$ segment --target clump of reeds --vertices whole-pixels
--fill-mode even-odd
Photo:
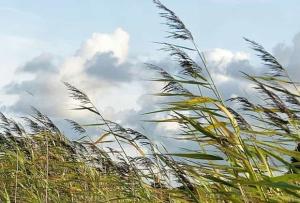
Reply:
[[[68,83],[65,83],[71,97],[79,102],[77,110],[89,111],[99,117],[99,123],[81,125],[74,121],[68,120],[74,130],[80,133],[87,133],[85,127],[100,127],[101,136],[95,140],[89,139],[87,134],[84,139],[73,141],[64,136],[48,117],[34,108],[31,116],[23,118],[27,128],[1,113],[0,154],[0,199],[4,202],[206,202],[298,202],[300,198],[299,171],[300,150],[299,121],[299,112],[300,108],[298,84],[291,80],[286,70],[273,55],[256,42],[245,39],[257,53],[267,68],[265,75],[250,75],[243,73],[246,79],[253,83],[263,102],[258,103],[251,101],[251,98],[239,97],[224,100],[212,78],[204,55],[197,46],[191,33],[177,15],[157,0],[153,0],[170,30],[167,37],[174,40],[182,40],[191,46],[165,42],[161,43],[162,49],[170,54],[182,69],[178,75],[173,75],[155,64],[147,64],[161,75],[152,80],[165,83],[159,96],[173,99],[159,110],[154,110],[155,113],[167,113],[173,118],[154,122],[175,122],[181,126],[181,135],[174,138],[197,144],[198,150],[170,152],[153,144],[145,135],[133,129],[124,127],[112,121],[106,120],[85,93]],[[126,150],[130,146],[137,154],[131,158]],[[106,143],[109,137],[114,148],[108,147],[104,149],[102,145]],[[240,108],[234,110],[232,102],[237,102]],[[195,52],[198,59],[191,57]]]

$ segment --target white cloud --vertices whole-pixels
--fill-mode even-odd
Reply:
[[[96,33],[92,34],[91,38],[85,41],[73,56],[66,58],[60,69],[60,73],[62,80],[68,80],[68,78],[72,78],[76,77],[81,76],[80,82],[90,79],[84,79],[85,75],[86,68],[85,63],[92,60],[96,55],[100,55],[106,53],[111,53],[117,60],[117,65],[125,62],[127,57],[129,45],[129,34],[121,28],[117,28],[112,34]]]
[[[72,56],[67,57],[59,64],[54,56],[47,54],[43,54],[36,57],[19,67],[17,73],[29,73],[35,76],[25,81],[17,80],[9,84],[6,89],[8,95],[17,95],[18,98],[15,104],[9,107],[14,111],[24,113],[32,105],[36,107],[51,117],[55,116],[61,118],[72,118],[81,121],[88,116],[68,110],[74,107],[74,101],[68,97],[67,91],[61,82],[66,81],[76,86],[86,92],[99,108],[106,118],[113,120],[142,131],[144,127],[149,135],[156,136],[173,134],[180,129],[177,124],[170,123],[157,125],[142,122],[143,117],[140,114],[157,109],[156,103],[162,101],[157,98],[148,94],[157,93],[162,86],[157,83],[150,83],[141,80],[144,79],[149,79],[150,75],[146,71],[145,67],[140,59],[136,58],[128,61],[127,57],[129,46],[129,34],[120,28],[111,34],[95,33],[87,40],[82,45]],[[251,92],[251,85],[241,77],[240,70],[252,74],[261,72],[261,70],[251,65],[249,54],[242,52],[234,52],[224,49],[217,48],[204,52],[209,65],[210,70],[222,95],[227,99],[233,96]],[[295,39],[293,46],[284,46],[277,48],[277,54],[285,53],[284,57],[287,64],[294,64],[299,61],[295,57],[299,49]],[[173,73],[179,68],[169,59],[162,59],[159,61],[151,61],[150,63],[158,64]],[[150,117],[153,118],[167,118],[166,114],[159,117]],[[290,50],[287,54],[283,51],[287,49]],[[28,94],[29,91],[33,95]],[[159,137],[152,137],[156,139]]]
[[[291,45],[282,43],[277,44],[274,48],[273,51],[275,56],[279,61],[280,63],[286,67],[290,76],[297,82],[299,82],[300,74],[300,56],[299,58],[300,52],[300,33],[297,33],[292,41]]]
[[[126,32],[121,28],[118,28],[111,34],[93,33],[91,38],[86,41],[81,47],[78,51],[76,55],[86,60],[91,59],[95,54],[99,53],[103,53],[112,52],[115,57],[118,58],[119,62],[121,63],[125,61],[128,53],[129,36],[130,35]]]
[[[261,70],[250,63],[251,59],[250,54],[243,52],[234,52],[226,49],[216,48],[205,52],[205,57],[207,61],[209,70],[216,85],[220,92],[223,96],[225,100],[230,98],[234,95],[244,96],[246,90],[248,91],[249,82],[245,80],[242,76],[243,76],[242,72],[250,74],[260,74]]]
[[[229,64],[236,61],[242,61],[249,60],[250,57],[248,53],[242,52],[233,52],[229,50],[218,48],[216,48],[205,52],[205,56],[210,65],[213,69],[213,71],[218,72],[220,72],[226,74],[227,69],[230,68],[232,67],[228,66],[228,64]]]
[[[121,84],[123,82],[131,82],[130,64],[125,63],[128,51],[129,38],[129,34],[120,28],[118,28],[112,34],[94,33],[91,38],[85,41],[80,48],[76,51],[74,55],[61,60],[60,64],[53,55],[43,53],[22,65],[18,67],[15,73],[15,79],[20,75],[33,74],[26,80],[15,80],[11,82],[5,87],[6,92],[6,96],[18,95],[15,105],[11,106],[13,110],[21,112],[28,112],[27,109],[32,105],[37,107],[46,113],[55,114],[58,116],[65,116],[70,114],[66,105],[71,105],[75,103],[67,97],[67,93],[61,81],[66,81],[86,91],[92,98],[103,97],[106,93],[108,98],[112,98],[111,95],[116,95],[116,84],[120,83],[118,90],[124,89],[122,98],[118,102],[116,109],[131,108],[137,103],[132,102],[131,96],[126,97],[125,92],[130,92],[127,87]],[[105,106],[111,105],[109,101],[101,99]],[[119,78],[114,77],[113,71],[120,72]],[[88,70],[92,64],[93,72],[89,73]],[[134,94],[138,94],[139,89],[135,87]],[[93,61],[96,56],[97,59],[94,63]],[[133,104],[130,106],[128,100]],[[113,58],[109,55],[112,54]],[[98,73],[99,77],[96,77]]]

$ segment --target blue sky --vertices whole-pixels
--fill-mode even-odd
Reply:
[[[137,125],[136,120],[140,119],[139,115],[149,109],[156,100],[147,95],[160,88],[142,81],[147,75],[142,64],[149,61],[159,63],[171,68],[174,64],[158,51],[158,47],[153,41],[164,41],[166,27],[161,24],[163,20],[158,15],[158,10],[150,0],[112,0],[108,1],[100,0],[53,0],[49,1],[27,0],[0,0],[0,90],[0,106],[3,111],[22,114],[27,112],[28,106],[32,105],[36,106],[57,119],[74,115],[65,110],[70,102],[66,97],[61,84],[62,80],[73,82],[78,86],[88,90],[88,94],[99,102],[105,115],[111,119],[116,119],[128,125]],[[240,69],[260,74],[261,70],[247,45],[242,38],[247,37],[263,44],[268,50],[272,51],[293,74],[297,78],[300,74],[297,67],[300,63],[298,56],[300,52],[300,15],[300,2],[296,0],[283,1],[276,0],[162,0],[164,4],[177,13],[193,33],[200,48],[205,52],[210,63],[212,73],[222,89],[226,98],[235,95],[248,91],[249,84],[241,80],[237,73]],[[164,126],[168,130],[177,129],[173,126]],[[149,131],[162,131],[152,127]],[[29,90],[34,96],[26,94]],[[77,114],[77,119],[83,116]],[[64,106],[58,105],[63,101]]]
[[[13,0],[6,1],[0,0],[0,17],[1,35],[21,36],[27,38],[37,39],[49,43],[50,50],[59,51],[63,53],[69,54],[94,32],[111,32],[117,27],[121,27],[129,33],[131,37],[130,43],[132,55],[133,54],[154,52],[152,41],[161,40],[163,35],[162,31],[164,30],[160,23],[161,21],[157,14],[157,10],[150,0],[128,0],[124,1],[116,0],[105,1],[101,0],[81,0],[75,1],[67,0],[61,1],[57,0],[47,1],[27,0],[29,1]],[[270,48],[279,42],[287,42],[300,30],[300,22],[297,20],[300,16],[300,10],[299,1],[295,0],[284,1],[278,0],[193,0],[186,1],[178,0],[166,0],[162,1],[176,12],[186,23],[195,34],[199,43],[204,49],[218,47],[234,50],[239,50],[245,48],[241,37],[245,36],[263,42],[266,47]]]

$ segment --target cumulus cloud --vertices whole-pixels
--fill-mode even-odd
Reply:
[[[175,142],[168,136],[180,133],[178,126],[171,124],[159,124],[143,122],[142,120],[165,118],[169,115],[160,115],[142,116],[142,114],[158,108],[157,103],[161,103],[163,99],[149,95],[157,92],[161,89],[161,85],[141,80],[150,78],[143,62],[154,63],[173,73],[178,71],[178,65],[167,58],[156,61],[129,60],[127,57],[129,44],[129,34],[120,28],[111,34],[95,33],[78,48],[73,55],[60,60],[50,54],[42,54],[32,59],[17,69],[16,74],[30,74],[34,77],[22,81],[16,80],[5,87],[6,95],[17,95],[17,99],[14,105],[9,106],[10,110],[19,113],[28,113],[31,105],[52,117],[65,118],[73,118],[78,121],[89,122],[81,118],[88,118],[82,114],[77,114],[67,109],[74,107],[74,102],[70,99],[62,81],[67,81],[85,91],[93,100],[107,119],[117,121],[126,126],[134,128],[151,136],[154,140],[158,139],[166,144]],[[252,59],[248,53],[238,52],[217,48],[205,52],[208,65],[217,86],[225,99],[238,95],[251,94],[251,85],[242,76],[241,71],[250,74],[260,74],[262,69],[250,63]],[[296,57],[300,49],[300,35],[295,37],[292,45],[279,44],[274,49],[274,54],[299,76],[296,67],[300,64],[300,60]]]
[[[118,28],[111,34],[95,33],[91,35],[93,36],[84,43],[82,45],[78,51],[77,50],[76,56],[79,56],[85,59],[89,59],[93,57],[96,53],[103,53],[112,52],[115,57],[119,60],[119,64],[125,61],[128,53],[129,38],[129,34],[122,29],[123,28]]]
[[[67,93],[61,81],[66,81],[87,90],[91,94],[99,91],[101,95],[101,89],[105,89],[113,88],[117,83],[130,82],[132,78],[131,67],[132,64],[125,62],[128,50],[129,36],[123,29],[119,28],[111,34],[94,33],[90,39],[86,40],[74,54],[62,60],[57,60],[57,58],[50,54],[44,53],[30,60],[16,70],[16,78],[20,75],[29,74],[33,76],[21,81],[16,80],[8,84],[4,89],[7,95],[17,95],[16,103],[8,108],[18,113],[28,113],[29,106],[36,106],[46,113],[59,116],[65,116],[69,115],[69,111],[63,110],[63,108],[67,109],[66,105],[72,103],[67,97]]]
[[[224,99],[228,99],[232,97],[237,95],[244,96],[246,92],[253,91],[248,81],[243,78],[243,72],[252,75],[256,75],[262,73],[261,69],[255,66],[250,63],[251,59],[250,54],[243,52],[234,52],[225,49],[215,48],[216,49],[209,50],[205,52],[205,56],[207,60],[209,69],[214,80],[222,95]]]
[[[56,66],[54,64],[54,58],[51,54],[45,53],[42,54],[34,58],[28,62],[23,66],[16,70],[19,72],[36,73],[40,71],[49,72],[54,72],[58,71]]]
[[[262,74],[266,72],[267,67],[260,63],[260,65],[252,64],[251,61],[257,60],[254,58],[252,58],[250,54],[242,52],[234,52],[227,50],[217,48],[204,52],[207,59],[211,73],[217,85],[224,97],[225,100],[233,96],[242,96],[253,97],[254,90],[252,85],[247,80],[243,78],[242,72],[246,73],[250,75],[258,75]],[[289,74],[294,81],[298,81],[300,74],[300,56],[300,32],[294,36],[291,44],[281,43],[276,44],[271,52],[284,67],[285,66]]]
[[[67,99],[67,93],[62,86],[62,85],[56,74],[46,71],[38,73],[35,78],[31,80],[27,80],[20,82],[13,82],[9,84],[5,87],[6,94],[14,95],[18,96],[17,100],[13,105],[9,106],[9,109],[16,113],[26,114],[31,112],[31,106],[34,106],[45,112],[50,116],[57,116],[61,115],[64,111],[64,106]]]
[[[46,113],[56,114],[58,116],[65,117],[70,115],[70,111],[66,111],[68,105],[72,105],[74,103],[67,97],[67,93],[61,82],[66,81],[84,90],[92,99],[97,100],[104,110],[112,107],[116,112],[127,111],[136,111],[141,109],[145,112],[150,111],[151,105],[142,101],[142,95],[157,92],[161,87],[148,84],[141,79],[149,79],[149,75],[142,61],[134,62],[129,61],[124,58],[127,54],[128,50],[128,43],[129,35],[121,29],[117,29],[113,34],[93,34],[91,38],[84,42],[74,55],[66,58],[59,63],[51,54],[42,54],[34,58],[19,68],[16,73],[29,73],[34,75],[33,79],[22,81],[15,81],[6,86],[6,93],[10,95],[17,95],[18,99],[11,109],[17,112],[27,112],[28,107],[32,105],[38,107]],[[242,81],[239,72],[241,70],[249,73],[257,71],[250,63],[248,54],[240,52],[235,53],[228,50],[220,49],[214,49],[206,52],[206,56],[213,76],[227,98],[234,94],[239,95],[246,88],[248,84]],[[146,61],[149,63],[156,63],[165,68],[170,72],[174,72],[178,71],[178,66],[169,59],[162,59],[159,61]],[[122,43],[116,43],[114,40],[118,42],[122,41]]]
[[[94,55],[94,57],[89,60],[84,64],[86,72],[89,77],[93,77],[99,80],[118,82],[122,81],[127,82],[131,81],[133,76],[131,72],[131,64],[127,63],[118,64],[118,61],[116,57],[114,57],[112,52],[108,52],[110,53],[98,54]]]
[[[225,76],[237,79],[241,78],[242,74],[240,73],[245,72],[249,74],[257,74],[259,71],[259,69],[251,64],[250,61],[250,56],[248,53],[240,52],[231,52],[233,51],[217,48],[205,52],[205,55],[207,59],[209,66],[209,67],[212,72],[212,74]],[[219,81],[218,79],[217,82]]]
[[[299,33],[295,35],[293,40],[292,41],[291,45],[283,43],[280,43],[275,46],[273,50],[275,57],[277,57],[280,62],[286,67],[288,71],[290,76],[296,81],[299,81],[300,71],[299,66],[300,68],[300,56],[299,58],[300,52],[300,33]]]
[[[147,82],[141,80],[148,77],[147,70],[143,62],[138,60],[129,61],[126,57],[128,52],[129,35],[121,29],[118,29],[111,34],[93,34],[91,38],[85,41],[78,50],[75,51],[74,55],[59,60],[53,55],[44,53],[33,58],[17,69],[16,74],[16,80],[8,84],[4,88],[6,95],[14,95],[17,97],[13,105],[7,106],[10,111],[22,115],[31,113],[31,106],[34,106],[58,122],[63,128],[65,132],[70,132],[67,125],[62,122],[63,118],[70,118],[84,123],[93,122],[94,117],[86,112],[76,112],[69,110],[77,106],[75,102],[68,97],[68,93],[62,82],[67,81],[87,93],[107,119],[118,121],[128,126],[142,129],[142,122],[136,122],[142,120],[141,114],[151,109],[153,100],[145,100],[143,95],[153,93],[159,91],[160,86],[151,85]],[[157,129],[149,124],[147,129]],[[24,74],[29,74],[31,77],[23,78]],[[22,80],[17,79],[18,76],[23,77]]]

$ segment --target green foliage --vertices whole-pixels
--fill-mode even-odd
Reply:
[[[139,132],[105,119],[100,112],[84,92],[65,82],[72,98],[79,102],[77,110],[89,111],[99,117],[100,122],[82,126],[74,121],[68,121],[78,133],[86,133],[84,128],[93,127],[101,127],[101,136],[94,141],[85,136],[82,140],[72,141],[64,136],[48,117],[36,110],[33,116],[24,118],[28,125],[27,130],[21,125],[1,114],[0,155],[0,199],[4,202],[206,202],[300,202],[300,162],[299,100],[300,94],[297,84],[291,80],[285,68],[268,52],[256,42],[245,39],[257,53],[266,67],[266,74],[257,76],[244,73],[245,78],[253,84],[258,93],[259,103],[243,97],[237,97],[224,101],[210,74],[204,55],[196,45],[193,35],[176,15],[157,0],[153,0],[170,30],[168,38],[178,41],[183,40],[185,44],[189,43],[190,47],[166,42],[160,43],[165,51],[178,62],[182,72],[174,76],[155,64],[148,64],[150,68],[158,72],[160,76],[152,80],[165,84],[161,92],[156,95],[173,99],[161,108],[150,113],[166,113],[172,118],[151,122],[174,122],[181,126],[181,136],[173,138],[197,144],[198,150],[170,152],[153,144],[146,136]],[[137,153],[133,156],[128,155],[128,147]],[[109,138],[113,148],[104,148]],[[237,103],[240,107],[234,110],[233,103]],[[191,58],[196,54],[198,59]]]

